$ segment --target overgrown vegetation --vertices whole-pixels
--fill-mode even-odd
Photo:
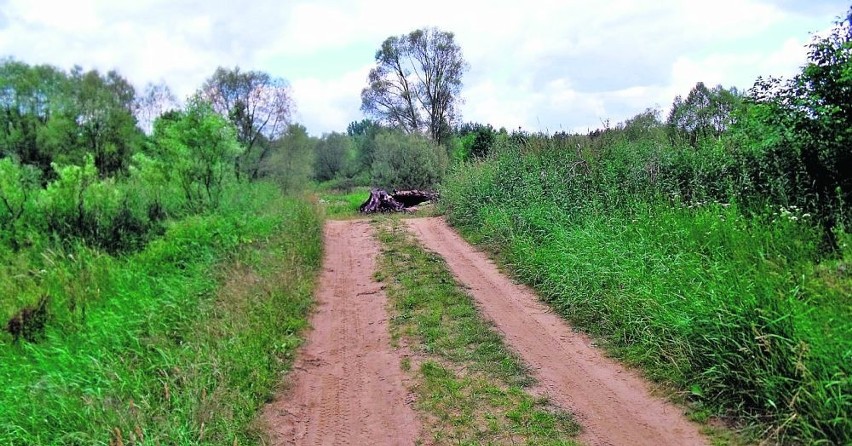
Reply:
[[[422,418],[429,440],[438,444],[575,444],[572,440],[579,428],[569,415],[549,405],[542,398],[531,395],[526,389],[532,380],[518,358],[507,350],[499,334],[482,319],[470,296],[462,291],[439,255],[427,252],[415,242],[397,218],[379,222],[379,238],[384,245],[378,275],[384,283],[393,308],[392,312],[391,335],[396,342],[402,340],[413,356],[402,364],[416,377],[415,389],[418,394],[418,407],[426,413]]]
[[[256,442],[261,434],[252,425],[257,410],[267,400],[299,341],[298,333],[305,326],[315,275],[320,263],[320,220],[315,211],[304,202],[282,198],[276,189],[261,185],[226,196],[219,213],[189,218],[170,224],[164,236],[133,255],[117,259],[86,247],[52,250],[29,260],[32,273],[23,281],[8,273],[21,265],[4,265],[2,290],[49,296],[48,319],[38,343],[14,342],[6,335],[0,349],[0,443],[9,444],[137,444],[141,443],[214,444]]]
[[[263,434],[254,426],[257,409],[268,399],[299,340],[299,331],[304,327],[321,250],[321,214],[313,204],[283,196],[281,188],[261,180],[271,179],[290,191],[304,187],[311,174],[314,151],[304,127],[291,124],[275,132],[216,106],[201,95],[191,97],[183,108],[165,109],[172,101],[165,89],[152,86],[144,99],[117,73],[69,71],[6,60],[0,62],[0,327],[0,444],[223,444],[259,442]],[[257,87],[268,93],[268,84],[257,85],[232,75],[240,94],[230,98],[236,111],[244,110],[243,99],[258,100]],[[137,126],[136,116],[152,121]],[[251,147],[243,138],[254,138]]]
[[[618,126],[586,135],[498,134],[487,160],[458,165],[443,183],[442,201],[449,220],[471,238],[493,249],[518,277],[535,286],[552,306],[578,326],[601,338],[613,353],[644,368],[651,377],[676,384],[697,409],[697,416],[718,416],[738,424],[761,439],[794,444],[846,444],[852,436],[852,380],[849,367],[852,350],[852,295],[850,215],[850,132],[852,116],[849,21],[839,24],[831,35],[813,42],[808,65],[792,81],[760,81],[747,95],[699,84],[686,100],[678,100],[666,125],[650,110]]]

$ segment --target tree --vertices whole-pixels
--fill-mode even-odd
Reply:
[[[67,73],[48,65],[31,66],[8,59],[0,62],[0,154],[15,155],[22,164],[37,166],[42,172],[42,178],[47,181],[55,177],[55,172],[50,166],[54,162],[61,164],[81,164],[87,152],[92,154],[100,175],[106,177],[126,172],[130,158],[141,140],[132,111],[136,92],[128,81],[113,70],[102,76],[97,70],[85,72],[79,66]]]
[[[382,127],[370,119],[364,119],[361,121],[353,121],[347,127],[347,135],[353,139],[356,149],[357,170],[362,171],[369,171],[372,165],[375,148],[375,138]]]
[[[371,70],[368,77],[368,87],[362,90],[362,111],[391,126],[400,128],[409,133],[424,132],[435,142],[443,143],[449,133],[451,124],[458,119],[457,103],[462,85],[462,76],[468,67],[460,48],[455,42],[453,33],[427,28],[396,37],[392,36],[386,39],[375,55],[376,67]]]
[[[398,131],[385,131],[376,136],[376,148],[372,170],[372,185],[378,187],[390,190],[433,189],[442,179],[447,167],[448,159],[446,151],[435,143],[418,134],[403,134]]]
[[[135,88],[116,71],[110,71],[103,77],[96,69],[84,73],[80,67],[75,67],[71,72],[73,99],[72,110],[79,129],[79,138],[78,143],[94,156],[95,165],[100,175],[106,177],[126,172],[131,158],[139,142],[139,133],[133,113],[135,98]]]
[[[165,178],[177,181],[180,185],[190,209],[197,212],[207,208],[214,208],[218,206],[226,179],[231,172],[234,161],[241,153],[242,149],[236,139],[234,130],[230,123],[216,113],[209,104],[199,97],[194,97],[188,104],[185,111],[169,113],[155,121],[154,134],[155,147],[153,152],[165,174]]]
[[[698,82],[690,92],[685,100],[680,96],[676,97],[667,120],[671,137],[675,139],[684,139],[695,148],[700,140],[710,137],[719,137],[732,124],[735,110],[742,102],[742,97],[736,88],[726,89],[719,84],[712,89],[707,88],[703,82]]]
[[[230,120],[236,128],[237,139],[245,148],[244,153],[238,158],[235,166],[238,175],[245,174],[253,181],[259,177],[263,161],[271,154],[272,142],[286,133],[294,106],[289,85],[283,78],[275,78],[264,72],[255,71],[241,72],[238,66],[231,70],[219,67],[204,84],[200,93],[212,106],[215,111]]]
[[[261,166],[261,173],[272,178],[286,191],[299,190],[305,186],[312,174],[313,158],[317,139],[309,136],[305,127],[299,124],[290,124],[282,137],[272,142],[270,155]]]
[[[337,133],[331,133],[322,137],[316,146],[314,164],[314,175],[317,180],[322,181],[327,181],[333,179],[343,172],[348,167],[353,144],[351,138],[345,134]]]
[[[805,180],[801,182],[807,189],[812,208],[823,225],[826,247],[835,250],[839,248],[834,229],[840,221],[848,227],[852,222],[848,208],[852,200],[852,98],[852,7],[844,21],[839,21],[828,36],[816,38],[809,46],[808,62],[799,74],[787,81],[773,78],[759,79],[750,92],[750,99],[759,110],[770,112],[752,115],[757,122],[748,124],[775,130],[768,132],[776,137],[775,145],[783,156],[794,159],[804,170]]]

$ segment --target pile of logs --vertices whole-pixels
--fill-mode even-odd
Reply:
[[[372,189],[369,198],[359,207],[359,211],[366,214],[380,212],[393,212],[406,211],[420,204],[438,199],[438,194],[434,192],[415,190],[395,191],[391,194],[381,189]]]

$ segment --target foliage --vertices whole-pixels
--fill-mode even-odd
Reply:
[[[356,163],[353,143],[350,137],[344,134],[336,133],[332,133],[323,136],[318,142],[315,149],[314,168],[314,177],[319,181],[327,181],[352,172],[356,168],[355,163]]]
[[[286,191],[295,191],[303,189],[313,174],[314,157],[317,140],[307,134],[307,129],[299,124],[290,124],[282,137],[273,142],[269,158],[262,163],[260,173],[276,182]]]
[[[852,136],[852,8],[845,20],[838,23],[829,35],[814,40],[809,46],[808,63],[798,75],[786,82],[776,79],[760,79],[750,93],[755,110],[743,131],[751,134],[764,133],[764,137],[757,140],[764,146],[770,146],[779,162],[784,163],[790,174],[784,192],[790,195],[795,194],[806,198],[798,203],[817,215],[824,227],[825,245],[832,250],[839,249],[834,230],[839,225],[852,228],[852,216],[846,209],[852,201]]]
[[[16,251],[20,248],[23,241],[21,237],[26,231],[25,225],[31,217],[27,214],[32,214],[32,197],[36,194],[38,176],[37,171],[29,166],[23,166],[10,158],[2,158],[0,162],[0,236]]]
[[[846,241],[835,257],[826,258],[819,248],[821,229],[802,208],[773,205],[745,188],[752,198],[743,201],[736,161],[724,147],[707,145],[699,152],[670,145],[661,128],[653,126],[653,115],[646,114],[596,136],[568,135],[553,136],[529,135],[499,144],[492,159],[457,166],[443,183],[441,205],[451,221],[470,237],[491,246],[520,278],[536,287],[555,309],[578,326],[600,337],[613,353],[644,368],[651,377],[671,383],[683,390],[699,418],[714,414],[762,430],[781,443],[840,442],[852,435],[849,369],[845,358],[850,350],[851,315],[846,300],[852,288],[852,278],[845,272],[852,258],[848,233],[837,234]]]
[[[18,256],[2,264],[0,308],[8,318],[12,296],[28,298],[21,305],[34,305],[40,295],[50,295],[45,333],[40,343],[12,343],[11,335],[0,334],[0,444],[253,444],[263,441],[254,420],[289,364],[306,321],[321,254],[321,222],[315,210],[304,202],[283,198],[277,188],[255,183],[226,196],[218,212],[173,222],[162,239],[152,242],[143,250],[127,257],[113,258],[82,247],[49,250],[30,256]],[[18,264],[17,281],[8,280],[9,264]]]
[[[260,176],[263,162],[271,155],[274,149],[272,142],[285,135],[289,127],[294,106],[289,85],[284,79],[272,77],[268,73],[256,71],[243,72],[237,67],[230,69],[219,67],[204,84],[199,94],[210,103],[215,111],[229,120],[235,126],[237,140],[246,148],[237,161],[237,175],[245,174],[250,180],[257,180]]]
[[[92,246],[114,254],[140,249],[154,235],[159,231],[158,221],[152,221],[134,202],[131,191],[118,185],[114,179],[100,179],[92,156],[88,154],[83,165],[54,166],[57,176],[38,196],[37,202],[38,218],[34,218],[31,226],[42,225],[41,230],[56,238],[60,245],[72,246],[78,240]]]
[[[736,88],[726,89],[719,85],[710,90],[702,82],[698,82],[690,92],[685,100],[680,96],[675,97],[667,122],[670,134],[674,139],[684,141],[693,147],[697,147],[700,141],[720,137],[733,122],[734,112],[743,99]]]
[[[374,186],[389,189],[405,190],[410,189],[433,189],[441,180],[446,170],[448,161],[446,152],[443,148],[416,134],[404,134],[397,132],[390,131],[378,134],[375,141],[376,146],[372,168],[372,182]]]
[[[368,171],[372,165],[375,148],[375,137],[381,131],[382,127],[369,119],[365,119],[361,121],[351,122],[347,128],[347,135],[353,138],[356,147],[358,166],[358,170],[363,171]]]
[[[188,207],[195,212],[218,206],[227,178],[233,174],[233,165],[243,151],[236,139],[233,128],[226,120],[214,112],[209,104],[197,97],[189,102],[185,111],[172,113],[157,120],[155,124],[153,153],[157,159],[156,167],[163,171],[162,176],[164,180],[177,182],[181,187]]]
[[[0,62],[0,156],[15,156],[23,164],[35,166],[42,171],[42,178],[49,179],[53,176],[52,162],[81,164],[86,153],[92,154],[100,175],[104,177],[126,174],[129,165],[129,160],[140,144],[141,136],[132,113],[135,94],[133,87],[114,70],[102,75],[96,70],[84,72],[79,66],[67,73],[51,66],[31,66],[9,59]]]
[[[489,155],[496,141],[497,132],[490,124],[470,123],[466,123],[458,129],[457,134],[461,137],[462,151],[461,159],[465,161],[468,157],[483,158]]]
[[[118,73],[60,69],[1,60],[0,71],[0,327],[0,444],[240,444],[263,441],[254,424],[256,413],[269,396],[299,339],[298,332],[304,325],[321,250],[319,213],[305,202],[282,198],[280,190],[267,184],[232,182],[238,157],[243,153],[234,126],[198,97],[191,99],[183,110],[170,109],[174,99],[164,85],[150,86],[142,99]],[[311,167],[312,144],[296,145],[298,154],[285,181],[306,182]],[[267,167],[272,157],[259,152],[249,159]],[[143,118],[148,138],[137,128],[133,112]],[[302,126],[299,134],[310,141]]]
[[[384,41],[375,56],[376,66],[369,72],[368,87],[362,90],[362,110],[371,116],[392,127],[401,129],[409,133],[426,132],[435,143],[443,143],[449,135],[449,129],[458,116],[457,104],[462,84],[461,79],[468,66],[463,57],[459,46],[455,43],[454,34],[433,28],[426,28],[413,31],[407,35],[391,36]]]

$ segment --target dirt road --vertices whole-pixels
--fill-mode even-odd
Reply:
[[[264,416],[270,428],[274,445],[413,445],[419,433],[416,415],[410,406],[411,398],[404,387],[399,355],[391,348],[387,326],[386,295],[372,277],[379,248],[370,224],[364,221],[327,221],[324,232],[325,250],[324,265],[316,295],[317,310],[311,319],[312,328],[290,375],[292,388],[265,409]]]
[[[679,408],[651,395],[648,385],[641,377],[605,356],[592,346],[589,338],[574,332],[561,318],[551,312],[528,288],[515,284],[500,272],[485,255],[473,249],[439,218],[407,219],[407,224],[425,247],[443,256],[453,274],[469,289],[486,318],[490,319],[505,337],[505,341],[531,368],[540,385],[539,391],[549,397],[552,402],[571,411],[585,429],[579,440],[591,445],[702,445],[707,443],[694,424],[685,419]]]

